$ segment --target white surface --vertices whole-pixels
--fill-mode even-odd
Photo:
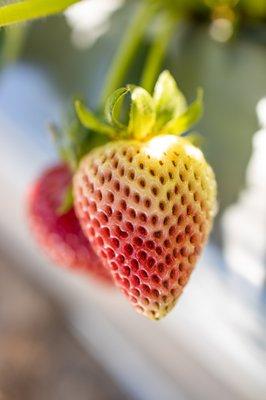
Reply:
[[[266,143],[266,98],[262,98],[257,105],[257,113],[258,119],[262,126],[260,130],[254,134],[253,139],[252,154],[248,166],[246,174],[246,186],[240,195],[238,201],[227,209],[223,217],[224,247],[225,258],[230,268],[249,282],[260,288],[264,287],[266,280],[266,267],[265,263],[266,259],[266,159],[265,155]]]

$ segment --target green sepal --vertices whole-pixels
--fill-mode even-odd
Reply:
[[[183,94],[178,87],[175,80],[167,69],[166,71],[162,72],[159,77],[155,86],[153,97],[155,103],[156,113],[156,130],[160,130],[167,122],[171,120],[175,117],[178,117],[182,114],[187,110],[187,103],[185,98]]]
[[[108,137],[111,139],[113,139],[117,138],[117,132],[115,129],[108,125],[102,122],[98,117],[94,115],[94,113],[84,106],[83,102],[79,100],[76,100],[74,104],[77,115],[82,125],[89,129],[90,129],[95,132],[99,133]]]
[[[63,162],[67,164],[72,172],[75,172],[78,167],[79,163],[83,156],[94,148],[102,145],[106,143],[110,140],[107,136],[94,134],[93,132],[83,126],[79,120],[74,112],[67,113],[63,127],[58,127],[55,125],[50,125],[50,130],[58,152],[60,158]]]
[[[152,137],[163,134],[170,134],[179,135],[183,133],[187,134],[192,125],[196,123],[201,116],[203,111],[203,103],[202,105],[203,92],[199,88],[196,100],[187,108],[186,101],[169,72],[165,71],[160,76],[155,88],[153,97],[142,87],[132,85],[128,85],[115,91],[108,99],[105,109],[105,115],[102,113],[95,114],[89,109],[85,107],[84,103],[79,99],[74,102],[76,112],[72,109],[72,113],[68,115],[67,122],[63,128],[59,129],[54,126],[51,129],[59,152],[60,158],[70,167],[72,174],[76,171],[83,156],[88,153],[94,148],[113,140],[130,139],[135,139],[140,141],[144,141]],[[128,93],[130,96],[130,109],[127,125],[120,122],[119,117],[123,99]],[[68,193],[60,209],[63,213],[72,203],[70,194]],[[192,134],[184,136],[187,140],[196,145],[199,145],[198,135]]]
[[[58,208],[57,210],[57,214],[61,216],[65,214],[70,211],[73,206],[74,199],[73,196],[73,192],[72,183],[71,183],[66,190],[61,204]]]
[[[130,85],[128,87],[131,93],[131,103],[129,120],[128,129],[129,135],[138,140],[142,140],[146,138],[152,131],[156,119],[156,115],[154,103],[153,99],[149,93],[144,89],[140,87]]]
[[[69,133],[71,130],[71,124],[69,127],[66,132],[65,130],[60,128],[54,124],[50,124],[49,127],[50,133],[51,131],[52,138],[55,144],[59,157],[62,161],[68,165],[71,171],[75,171],[77,167],[77,156],[76,156],[74,147],[73,147],[71,142]]]
[[[189,130],[201,117],[203,113],[203,91],[200,87],[197,92],[197,97],[195,101],[191,104],[183,114],[179,116],[174,118],[164,125],[160,133],[171,134],[179,135]]]
[[[124,96],[126,96],[129,92],[129,88],[127,87],[122,87],[113,92],[108,98],[106,102],[105,109],[105,116],[108,122],[117,129],[120,130],[125,130],[128,128],[124,124],[120,122],[118,118],[121,110],[121,106]]]
[[[192,144],[196,147],[201,147],[204,140],[203,136],[200,133],[196,132],[191,132],[193,133],[189,133],[185,138]]]

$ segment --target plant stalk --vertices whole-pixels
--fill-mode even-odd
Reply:
[[[3,44],[1,49],[0,66],[1,67],[14,62],[17,60],[21,53],[23,48],[28,30],[28,25],[18,25],[11,28],[6,28],[4,33]]]
[[[152,92],[153,89],[166,53],[168,46],[176,25],[176,19],[171,18],[169,15],[161,21],[161,26],[157,33],[154,41],[151,46],[150,50],[147,57],[141,80],[141,86],[149,92]]]
[[[139,46],[149,22],[156,11],[157,7],[150,3],[145,3],[145,5],[141,5],[137,11],[120,45],[107,76],[101,96],[100,101],[100,105],[103,107],[108,96],[118,88],[122,83]]]

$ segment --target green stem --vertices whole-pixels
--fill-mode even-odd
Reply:
[[[152,92],[153,88],[162,64],[168,46],[176,24],[176,20],[168,17],[161,21],[162,24],[161,29],[158,30],[156,37],[150,49],[145,65],[142,76],[141,82],[141,86],[147,90],[148,92]]]
[[[20,55],[24,45],[28,29],[28,25],[18,25],[11,28],[6,28],[4,32],[4,39],[3,37],[4,42],[1,51],[0,68],[10,63],[15,62]]]
[[[0,27],[10,25],[16,23],[38,18],[45,17],[49,15],[64,11],[68,7],[73,4],[81,0],[25,0],[15,3],[14,3],[0,7]]]
[[[156,10],[156,7],[155,7],[149,3],[144,5],[141,5],[133,19],[120,45],[117,53],[112,64],[107,76],[104,86],[100,101],[102,107],[105,103],[105,102],[109,95],[113,92],[120,86],[135,55],[142,38],[149,22]]]

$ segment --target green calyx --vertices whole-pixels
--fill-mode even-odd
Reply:
[[[202,89],[198,89],[197,98],[188,106],[184,96],[178,87],[174,79],[167,70],[161,73],[155,86],[153,96],[140,86],[128,85],[125,87],[118,89],[107,99],[104,112],[102,117],[98,117],[90,110],[84,106],[83,102],[79,100],[75,101],[75,107],[77,115],[82,125],[87,128],[106,137],[108,140],[135,139],[140,141],[144,141],[148,140],[152,137],[162,134],[167,134],[180,135],[189,131],[192,126],[199,120],[203,112],[203,93]],[[128,94],[130,97],[130,105],[127,118],[127,122],[121,121],[120,116],[123,102]]]
[[[69,114],[65,126],[61,128],[51,127],[52,134],[61,160],[68,165],[73,174],[76,170],[82,157],[93,149],[110,141],[134,139],[140,141],[146,141],[155,136],[165,134],[180,135],[188,132],[193,125],[198,121],[202,114],[203,110],[202,98],[203,94],[200,88],[195,99],[189,106],[169,71],[163,71],[155,85],[153,96],[140,86],[128,85],[115,91],[107,99],[104,110],[101,114],[97,114],[86,108],[81,100],[75,100],[76,115]],[[59,215],[66,213],[73,205],[72,190],[70,186],[58,210]],[[126,122],[122,120],[123,103],[126,96],[130,98],[129,111],[125,117]],[[199,134],[192,133],[187,137],[195,146],[200,143]]]
[[[92,131],[85,128],[80,122],[76,116],[71,113],[67,116],[64,126],[60,127],[53,125],[50,126],[50,130],[59,156],[62,161],[69,166],[69,169],[74,173],[77,168],[82,157],[95,147],[105,144],[109,139],[105,136],[95,135]]]
[[[106,136],[97,135],[83,126],[73,112],[68,114],[64,125],[60,127],[51,124],[50,129],[60,160],[69,167],[72,174],[74,174],[82,157],[95,147],[105,144],[108,140]],[[57,211],[58,215],[62,215],[66,213],[71,209],[73,205],[72,184],[70,184]]]

